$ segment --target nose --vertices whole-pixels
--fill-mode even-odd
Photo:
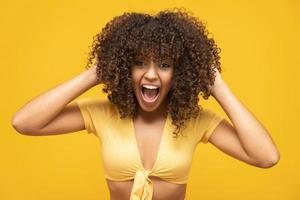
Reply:
[[[158,74],[156,68],[155,63],[151,61],[144,76],[146,76],[144,77],[150,80],[154,80],[158,78]]]

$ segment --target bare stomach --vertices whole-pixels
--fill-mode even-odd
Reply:
[[[148,178],[150,178],[153,184],[153,195],[152,199],[155,200],[184,200],[185,198],[186,186],[188,184],[176,184],[170,183],[156,177],[149,176],[151,177]],[[114,181],[107,179],[106,180],[110,193],[110,200],[128,200],[130,199],[130,195],[133,184],[133,180],[125,181]]]

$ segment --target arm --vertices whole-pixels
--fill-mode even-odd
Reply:
[[[69,129],[67,130],[79,130],[85,127],[84,126],[75,125],[80,119],[82,123],[82,120],[78,106],[74,103],[68,104],[74,99],[86,91],[99,83],[97,79],[96,72],[96,65],[91,68],[83,72],[72,79],[65,82],[49,90],[37,97],[32,100],[26,104],[15,113],[12,119],[12,125],[18,132],[26,134],[30,134],[39,135],[43,129],[46,134],[47,130],[45,128],[50,125],[50,121],[51,122],[55,123],[56,127],[49,127],[54,131],[62,132],[66,132],[66,130],[57,130],[57,127],[63,127],[63,125]],[[74,123],[65,123],[71,121]]]
[[[255,117],[234,95],[226,84],[222,79],[218,71],[216,69],[216,77],[214,85],[211,88],[212,96],[217,100],[232,122],[233,126],[225,120],[222,121],[219,126],[215,129],[213,134],[209,140],[210,142],[224,152],[240,160],[242,160],[252,165],[264,168],[270,167],[274,165],[279,161],[280,155],[269,133],[259,121]]]

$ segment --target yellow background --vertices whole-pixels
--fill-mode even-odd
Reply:
[[[20,135],[11,127],[11,118],[14,112],[27,102],[47,90],[83,72],[92,38],[113,17],[127,11],[135,11],[153,13],[166,8],[185,7],[206,23],[209,30],[222,50],[221,59],[223,70],[222,77],[237,97],[248,107],[270,132],[281,153],[281,161],[271,169],[262,169],[248,165],[225,154],[210,144],[198,146],[194,156],[187,192],[187,199],[222,200],[226,199],[261,200],[300,200],[300,163],[299,88],[300,3],[296,0],[268,1],[199,1],[79,1],[41,1],[35,0],[19,1],[0,1],[0,39],[1,93],[0,176],[0,200],[91,200],[108,199],[108,190],[102,171],[99,143],[97,138],[82,131],[70,134],[37,137]],[[199,101],[205,107],[210,107],[226,116],[213,97],[206,101]],[[101,86],[96,86],[79,97],[100,95]]]

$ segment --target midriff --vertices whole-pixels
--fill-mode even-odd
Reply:
[[[183,200],[185,199],[185,195],[186,189],[187,184],[176,184],[168,182],[156,177],[151,176],[148,178],[150,178],[153,184],[153,200]],[[129,200],[130,198],[131,191],[133,184],[133,180],[125,181],[114,181],[106,179],[107,184],[110,192],[110,200]]]

